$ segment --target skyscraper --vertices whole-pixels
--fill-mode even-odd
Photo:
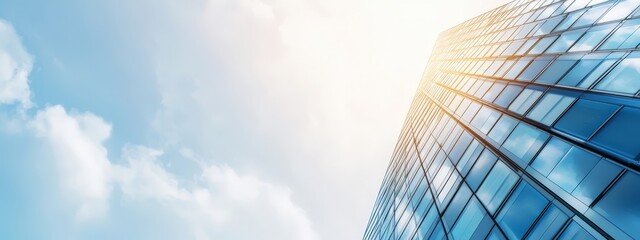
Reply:
[[[640,0],[609,1],[599,0],[517,0],[471,19],[440,34],[398,140],[364,235],[365,239],[640,239],[640,53],[637,49],[640,42]]]

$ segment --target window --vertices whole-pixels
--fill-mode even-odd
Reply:
[[[548,176],[549,179],[567,192],[571,193],[577,186],[596,165],[600,159],[600,157],[575,146],[570,148],[570,149],[565,155],[555,166]],[[547,163],[545,164],[553,165],[553,163]]]
[[[477,195],[481,202],[486,206],[490,213],[495,213],[495,212],[518,180],[518,176],[502,162],[498,161],[478,190]]]
[[[467,182],[471,188],[474,192],[478,187],[498,158],[492,153],[488,150],[485,150],[478,158],[475,163],[473,167],[469,173],[466,179]]]
[[[516,189],[503,208],[500,212],[497,218],[498,223],[502,228],[509,239],[521,239],[542,212],[548,203],[548,200],[536,190],[526,182],[522,181]]]
[[[537,39],[538,38],[532,38],[528,40],[520,48],[515,54],[516,55],[522,55],[524,54],[536,43]]]
[[[457,165],[457,167],[461,174],[466,175],[472,165],[483,150],[484,148],[477,140],[473,140],[461,158]]]
[[[634,52],[627,57],[618,64],[607,76],[596,85],[595,89],[632,94],[634,94],[640,90],[640,81],[638,81],[638,77],[640,74],[640,52]]]
[[[611,6],[611,2],[610,4],[606,4],[591,8],[584,14],[574,23],[573,28],[575,28],[589,25],[593,24],[596,20],[602,16],[605,11]]]
[[[569,14],[565,19],[556,29],[556,31],[560,31],[568,29],[584,12],[584,10],[580,10],[582,11],[576,11],[572,13]]]
[[[634,0],[629,0],[625,1],[621,1],[605,14],[599,21],[600,23],[615,20],[626,18],[633,10],[637,8],[640,3],[640,1]]]
[[[558,121],[555,125],[556,129],[563,131],[583,139],[588,139],[614,112],[618,106],[584,99],[579,99]],[[588,116],[590,117],[583,117]]]
[[[486,214],[476,199],[473,197],[461,215],[459,219],[452,230],[452,234],[455,239],[470,239],[473,234],[482,221]]]
[[[618,23],[613,23],[615,24],[610,24],[593,27],[587,31],[585,35],[569,50],[571,51],[590,51],[594,49],[615,27]]]
[[[447,208],[445,213],[443,216],[446,221],[447,227],[450,229],[455,222],[465,206],[469,200],[472,194],[471,190],[464,184],[462,185],[451,202]]]
[[[595,68],[602,62],[602,58],[604,58],[604,54],[591,54],[584,57],[562,78],[558,84],[568,86],[575,86],[579,83]]]
[[[537,88],[533,86],[530,86],[523,91],[513,102],[509,107],[509,111],[510,110],[519,114],[524,114],[542,94],[543,92],[541,88]]]
[[[540,72],[544,67],[546,67],[551,60],[551,58],[547,57],[538,57],[532,62],[531,63],[517,78],[517,80],[526,81],[530,81],[534,79]]]
[[[549,135],[548,134],[528,125],[524,123],[520,123],[514,130],[505,142],[503,146],[506,150],[514,155],[519,158],[523,162],[518,162],[521,166],[525,166],[529,163],[531,159],[540,148]]]
[[[457,142],[451,151],[449,152],[449,156],[454,164],[456,164],[462,155],[473,139],[473,138],[468,132],[464,131],[463,132],[457,141]]]
[[[577,239],[586,240],[592,240],[603,239],[605,238],[598,235],[598,238],[594,237],[591,233],[596,233],[595,230],[588,231],[582,226],[573,220],[560,236],[558,239],[561,240],[573,240]],[[588,226],[585,227],[589,228]]]
[[[497,82],[493,84],[493,86],[487,92],[483,97],[482,99],[488,102],[492,102],[504,88],[506,85],[506,84],[498,82]]]
[[[515,79],[515,77],[519,75],[522,70],[528,65],[531,60],[531,58],[523,58],[521,59],[513,65],[513,67],[505,74],[504,78],[509,79]]]
[[[575,98],[570,96],[566,96],[550,92],[545,94],[539,102],[533,108],[526,116],[531,119],[539,122],[549,126],[565,111],[574,100]]]
[[[566,52],[576,41],[585,31],[586,30],[582,29],[580,30],[576,30],[564,32],[564,33],[560,35],[560,36],[549,49],[546,50],[546,53],[559,53]]]
[[[618,59],[613,58],[615,59],[607,59],[603,61],[581,82],[577,86],[583,88],[588,88],[605,73],[605,71],[611,67]],[[618,55],[614,53],[610,55]]]
[[[509,84],[500,94],[496,99],[494,102],[495,104],[504,108],[507,108],[520,92],[523,88],[522,87],[517,85]]]
[[[626,22],[609,37],[600,47],[600,49],[607,50],[611,49],[634,48],[640,43],[639,33],[637,32],[640,25],[640,19],[635,19]]]
[[[528,235],[526,239],[553,239],[557,232],[563,227],[564,223],[568,220],[568,216],[564,213],[557,207],[555,205],[551,205],[540,219],[535,226]]]
[[[595,135],[592,140],[593,142],[606,147],[633,159],[639,159],[640,149],[640,141],[638,141],[638,136],[640,136],[640,124],[637,123],[640,118],[640,109],[628,107],[626,107],[621,110],[600,130]]]
[[[499,144],[501,144],[505,140],[508,135],[518,122],[514,119],[505,115],[502,115],[500,119],[496,124],[490,131],[488,136]]]
[[[573,67],[580,57],[579,55],[564,55],[555,60],[538,78],[535,82],[553,84],[557,82],[567,71]]]
[[[544,24],[539,28],[535,34],[536,36],[551,33],[554,28],[563,20],[563,17],[561,16],[557,16],[559,17],[556,17],[546,20]]]
[[[618,165],[614,164],[607,160],[604,159],[599,161],[599,162],[584,179],[575,189],[572,193],[573,197],[574,196],[586,205],[590,205],[594,200],[607,186],[619,173],[622,169]]]
[[[597,212],[598,212],[612,223],[616,225],[630,236],[640,236],[640,204],[638,204],[638,199],[640,199],[640,188],[638,188],[638,184],[640,181],[640,176],[632,172],[628,172],[617,181],[617,182],[593,208]]]
[[[558,36],[552,36],[550,37],[546,37],[537,42],[537,43],[529,52],[529,54],[539,54],[544,52]]]

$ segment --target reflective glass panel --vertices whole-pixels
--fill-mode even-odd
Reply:
[[[503,115],[500,119],[496,124],[490,131],[488,136],[499,144],[503,144],[502,143],[506,138],[513,128],[514,128],[518,121],[512,118],[505,115]]]
[[[555,128],[584,139],[588,139],[614,112],[618,106],[584,99],[579,99],[558,121],[555,125]],[[584,117],[589,116],[591,117]]]
[[[592,141],[620,153],[633,159],[638,159],[640,152],[640,142],[637,137],[640,136],[640,109],[628,107],[626,107],[621,110],[600,130],[596,134],[593,138]]]
[[[452,234],[455,239],[470,239],[475,230],[480,224],[485,215],[485,212],[475,198],[472,199],[464,210],[459,219],[452,230]]]
[[[512,103],[509,107],[509,111],[510,110],[519,114],[524,114],[542,94],[542,91],[540,90],[529,87],[529,88],[524,89],[521,93]]]
[[[587,31],[587,33],[582,37],[577,42],[569,51],[590,51],[594,49],[613,29],[617,24],[610,24],[599,26],[594,27]]]
[[[557,53],[566,52],[576,41],[576,40],[586,31],[582,29],[580,30],[575,30],[566,32],[560,35],[560,36],[549,49],[546,50],[546,53]]]
[[[480,200],[487,208],[489,212],[494,213],[503,201],[509,192],[518,180],[518,176],[501,161],[497,161],[497,162],[485,180],[477,191],[477,195]]]
[[[635,33],[640,26],[640,19],[635,19],[624,23],[621,27],[616,30],[602,45],[599,49],[605,49],[603,50],[611,49],[615,49],[622,48],[622,45],[629,39],[630,41],[625,45],[634,45],[631,43],[636,42],[634,37],[630,38],[632,36],[636,36],[639,34]]]
[[[618,180],[618,181],[593,208],[593,209],[601,214],[610,221],[619,227],[624,231],[631,236],[640,236],[640,204],[638,204],[638,199],[640,199],[640,189],[637,184],[640,183],[640,176],[632,172],[628,172]]]
[[[524,165],[528,164],[533,156],[535,155],[549,135],[548,134],[528,125],[529,124],[520,123],[513,131],[509,137],[508,137],[503,146],[506,150],[513,154],[521,160],[523,161]]]
[[[495,104],[504,108],[508,107],[514,99],[518,96],[520,92],[523,88],[521,86],[515,85],[510,84],[505,88],[495,100],[494,102]]]
[[[555,61],[537,78],[536,82],[543,83],[548,83],[553,84],[557,82],[567,71],[573,67],[578,60],[564,57],[564,58],[560,57]]]
[[[546,125],[551,125],[565,110],[573,102],[575,98],[549,92],[550,93],[545,94],[542,98],[535,106],[527,115],[528,118],[535,120]]]
[[[632,94],[634,94],[640,90],[640,81],[638,81],[638,76],[640,76],[640,53],[635,53],[630,55],[619,63],[619,64],[596,85],[595,89]]]
[[[531,226],[539,215],[542,213],[548,202],[548,200],[536,190],[527,183],[522,181],[511,196],[499,214],[497,218],[498,223],[502,228],[509,239],[521,239]]]

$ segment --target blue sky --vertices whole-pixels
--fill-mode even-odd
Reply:
[[[219,0],[151,1],[0,0],[0,165],[0,239],[360,239],[401,125],[438,31],[504,2],[426,1],[410,0],[393,3],[382,1]]]

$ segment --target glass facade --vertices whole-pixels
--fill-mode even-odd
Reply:
[[[640,0],[517,0],[467,21],[440,34],[394,151],[364,235],[365,239],[640,239],[640,91]]]

